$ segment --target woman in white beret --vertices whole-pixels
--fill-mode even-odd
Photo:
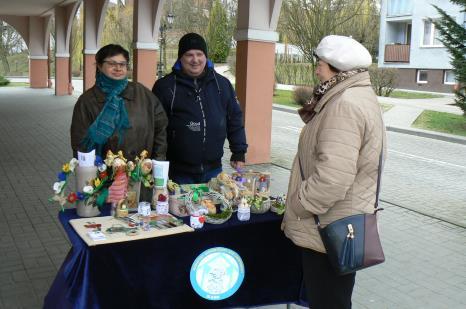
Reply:
[[[351,298],[355,280],[355,273],[339,276],[335,273],[329,261],[313,216],[318,215],[322,227],[338,219],[355,214],[373,212],[376,193],[379,159],[382,146],[385,147],[385,133],[380,106],[372,89],[367,69],[373,60],[366,48],[352,38],[341,36],[331,35],[322,39],[315,52],[318,62],[316,74],[320,82],[314,89],[312,99],[298,112],[305,123],[300,136],[298,150],[292,168],[288,189],[288,197],[282,227],[285,233],[302,251],[303,272],[306,294],[310,307],[314,309],[351,308]]]

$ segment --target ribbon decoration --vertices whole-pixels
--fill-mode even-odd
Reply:
[[[204,184],[196,186],[197,185],[193,185],[190,187],[193,192],[193,196],[192,198],[193,202],[197,203],[204,192],[209,192],[209,188]]]

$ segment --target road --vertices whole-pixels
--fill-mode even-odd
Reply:
[[[383,176],[381,199],[386,202],[409,209],[461,226],[466,227],[466,145],[458,144],[393,132],[387,132],[388,140],[388,154]],[[297,146],[299,134],[303,124],[298,115],[292,113],[274,110],[273,115],[272,150],[272,163],[290,169]]]

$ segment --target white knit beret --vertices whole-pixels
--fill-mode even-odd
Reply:
[[[341,71],[347,71],[360,68],[366,68],[370,66],[372,62],[371,56],[367,49],[361,44],[352,38],[344,36],[330,35],[323,38],[320,42],[315,52],[319,58]]]

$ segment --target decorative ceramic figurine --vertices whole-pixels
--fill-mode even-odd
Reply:
[[[238,205],[238,209],[237,214],[239,222],[240,221],[248,221],[250,218],[250,206],[248,203],[246,198],[244,197],[243,197]]]
[[[257,191],[259,192],[257,193],[262,193],[267,192],[268,188],[267,184],[267,180],[265,176],[261,175],[263,176],[260,176]]]
[[[126,171],[126,162],[120,157],[113,160],[112,165],[114,173],[114,180],[112,184],[109,188],[109,192],[107,202],[117,202],[117,203],[121,200],[126,198],[128,187],[128,177]]]

